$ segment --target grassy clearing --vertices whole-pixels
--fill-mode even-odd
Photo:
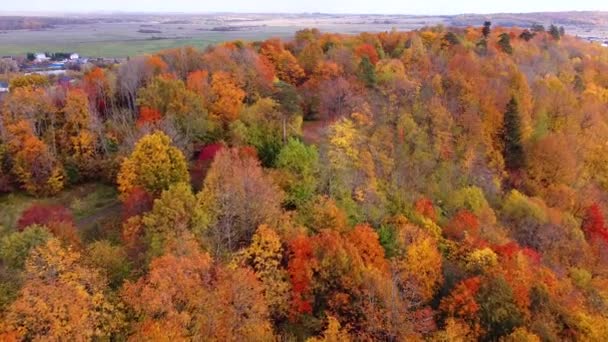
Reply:
[[[110,186],[97,183],[90,183],[73,187],[65,190],[56,196],[49,198],[35,198],[23,193],[13,193],[6,195],[0,196],[0,225],[6,229],[10,229],[16,226],[17,221],[23,211],[33,204],[59,204],[71,210],[76,220],[82,220],[92,216],[106,208],[116,205],[118,202],[116,190]]]

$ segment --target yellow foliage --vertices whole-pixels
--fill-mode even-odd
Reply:
[[[140,187],[153,194],[158,194],[163,190],[168,189],[170,185],[181,182],[189,182],[189,175],[186,160],[181,151],[175,147],[171,146],[171,141],[169,137],[161,132],[156,132],[145,136],[138,141],[132,154],[122,162],[119,174],[117,180],[119,190],[123,195],[129,192],[136,187]]]
[[[327,316],[327,326],[321,337],[315,337],[307,339],[306,342],[350,342],[352,339],[347,330],[341,327],[340,323],[335,317],[331,316]]]

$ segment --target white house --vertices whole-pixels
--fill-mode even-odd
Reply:
[[[36,53],[35,56],[35,61],[38,63],[46,62],[47,61],[51,59],[45,55],[47,54],[43,53]]]
[[[79,58],[79,55],[77,53],[73,53],[71,54],[69,59],[73,61],[76,60],[80,59]]]

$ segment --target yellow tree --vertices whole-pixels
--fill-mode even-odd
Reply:
[[[25,282],[16,301],[8,307],[4,321],[6,332],[12,332],[21,340],[47,340],[56,341],[63,340],[82,341],[94,339],[109,339],[111,335],[122,328],[124,319],[119,306],[110,301],[106,292],[106,281],[96,270],[82,267],[80,254],[70,249],[63,248],[58,240],[52,238],[46,244],[35,249],[27,260],[24,274]]]
[[[189,177],[187,165],[185,157],[179,149],[171,145],[171,141],[169,137],[160,131],[142,137],[137,143],[131,155],[122,162],[117,180],[120,192],[124,195],[128,193],[137,187],[143,188],[151,194],[158,195],[162,191],[168,189],[170,185],[181,182],[189,182]]]
[[[411,300],[414,305],[425,303],[432,299],[438,289],[443,281],[443,277],[441,272],[442,266],[442,258],[437,246],[436,240],[428,233],[420,228],[407,224],[398,227],[398,243],[401,247],[393,261],[392,266],[397,278],[400,289],[404,292],[405,296]]]
[[[243,264],[250,266],[253,270],[257,278],[261,281],[264,288],[264,294],[272,317],[277,320],[286,318],[289,310],[289,299],[290,291],[289,276],[286,269],[282,265],[284,254],[284,250],[279,236],[275,230],[266,225],[261,225],[253,236],[251,245],[246,249],[242,253],[239,257]]]
[[[66,98],[66,103],[63,109],[64,119],[64,129],[67,139],[65,148],[68,156],[74,160],[79,169],[90,171],[95,160],[96,144],[96,138],[94,133],[91,129],[91,119],[88,96],[84,91],[77,89],[69,91]]]

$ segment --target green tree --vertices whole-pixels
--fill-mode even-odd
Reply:
[[[486,332],[485,340],[494,341],[511,333],[514,329],[523,324],[523,317],[515,302],[512,289],[503,277],[497,277],[489,280],[482,285],[477,296],[477,300],[480,307],[480,314],[482,325]]]
[[[443,38],[444,44],[444,46],[452,46],[459,45],[460,43],[460,41],[457,35],[450,31],[445,34]]]
[[[519,38],[524,39],[525,41],[529,41],[536,35],[533,33],[529,31],[531,30],[526,29],[520,34]]]
[[[318,184],[318,174],[319,170],[318,161],[318,153],[316,147],[312,146],[307,146],[300,141],[292,138],[283,148],[279,154],[276,163],[277,168],[287,171],[288,177],[286,189],[287,195],[286,201],[288,205],[299,207],[308,201],[313,195]]]
[[[503,121],[502,141],[503,143],[503,155],[507,169],[510,170],[518,170],[525,166],[525,156],[522,142],[521,131],[521,120],[518,107],[518,102],[513,96],[507,105]]]
[[[15,232],[5,236],[0,241],[0,259],[3,265],[5,265],[13,269],[22,269],[26,259],[32,249],[45,243],[51,236],[50,232],[43,226],[30,226],[22,232]]]
[[[375,70],[375,68],[371,61],[369,57],[363,56],[359,64],[358,71],[358,76],[368,88],[374,87],[377,81]]]
[[[513,50],[513,49],[510,42],[510,35],[506,32],[499,35],[498,45],[501,47],[502,51],[508,54],[512,54]]]
[[[145,214],[142,220],[145,230],[145,238],[149,248],[148,255],[153,257],[161,255],[169,248],[177,247],[179,240],[184,234],[193,229],[196,221],[199,217],[198,215],[196,198],[191,189],[188,183],[180,182],[171,186],[161,194],[160,198],[155,200],[153,208],[149,213]]]
[[[549,33],[555,41],[556,40],[560,40],[561,36],[560,31],[558,27],[552,24],[549,28]]]
[[[491,27],[492,23],[489,21],[485,21],[483,25],[482,32],[483,35],[486,40],[489,36],[491,32]]]

